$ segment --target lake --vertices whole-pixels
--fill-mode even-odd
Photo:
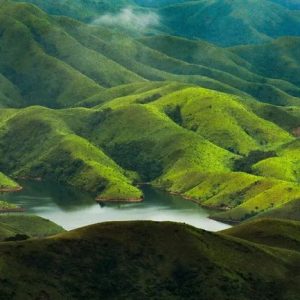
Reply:
[[[181,222],[210,231],[219,231],[230,227],[229,225],[209,219],[209,210],[203,208],[191,201],[186,200],[179,196],[172,195],[152,188],[147,186],[143,188],[145,199],[142,203],[126,203],[122,204],[110,203],[103,206],[95,202],[89,194],[81,192],[71,188],[62,186],[56,183],[46,182],[27,181],[19,183],[25,188],[21,192],[17,193],[1,194],[1,199],[18,205],[26,209],[26,213],[34,214],[48,219],[56,223],[69,230],[100,222],[115,221],[144,220]]]

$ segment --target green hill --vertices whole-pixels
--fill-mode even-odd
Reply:
[[[24,214],[22,215],[10,214],[12,215],[0,215],[0,241],[7,240],[16,240],[21,238],[25,239],[32,238],[41,238],[61,233],[65,230],[54,223],[50,221],[37,216],[33,216]]]
[[[300,124],[299,97],[300,93],[299,82],[289,72],[297,72],[298,60],[297,51],[300,47],[297,38],[284,38],[262,45],[227,48],[221,48],[205,42],[163,35],[137,38],[103,27],[84,24],[69,18],[50,16],[33,5],[1,0],[1,24],[0,61],[1,107],[22,107],[21,109],[0,109],[0,168],[5,174],[15,177],[52,179],[86,190],[101,200],[116,199],[136,201],[142,199],[142,193],[135,185],[140,182],[150,182],[161,188],[194,200],[205,206],[222,209],[212,217],[228,222],[237,222],[284,207],[299,198],[299,158],[297,137]],[[254,99],[281,105],[295,105],[283,107],[260,103]],[[287,60],[291,71],[283,72]],[[269,64],[277,71],[272,73],[268,71]],[[275,58],[279,65],[270,63]]]
[[[163,24],[169,28],[173,34],[184,36],[190,38],[200,38],[216,44],[225,46],[245,44],[255,44],[269,41],[273,38],[285,36],[299,35],[300,12],[287,9],[270,1],[263,0],[236,0],[232,1],[228,0],[215,0],[211,1],[203,0],[197,1],[186,1],[180,4],[171,5],[160,10]]]
[[[188,40],[169,36],[155,36],[150,38],[136,39],[127,34],[99,26],[86,25],[65,17],[51,17],[34,6],[22,3],[2,1],[0,14],[2,35],[0,47],[1,60],[0,65],[0,86],[3,86],[0,95],[0,107],[21,107],[31,105],[41,105],[54,108],[76,106],[92,101],[103,93],[110,93],[109,89],[113,88],[112,94],[116,87],[144,82],[146,86],[151,81],[174,81],[192,84],[228,93],[245,96],[280,105],[298,105],[300,94],[299,82],[292,76],[293,72],[297,72],[298,58],[281,45],[285,39],[274,42],[274,47],[278,44],[282,49],[278,56],[278,63],[287,55],[294,61],[288,72],[283,72],[280,68],[273,74],[265,70],[270,64],[272,56],[264,54],[261,47],[257,45],[257,50],[250,47],[227,49],[217,47],[205,42]],[[300,47],[296,38],[292,40],[295,54]],[[251,61],[248,56],[257,52]],[[273,48],[273,44],[264,47]]]
[[[20,186],[14,181],[6,176],[2,173],[0,171],[0,192],[3,191],[12,191],[20,189]]]
[[[269,160],[279,160],[285,157],[289,158],[291,169],[297,168],[292,145],[297,151],[297,140],[292,135],[292,129],[285,128],[263,118],[264,111],[268,105],[213,91],[170,82],[162,84],[158,83],[124,85],[111,90],[90,100],[87,105],[98,104],[95,108],[79,108],[56,110],[40,107],[31,107],[24,109],[2,109],[0,115],[1,168],[7,174],[11,174],[15,177],[52,179],[75,186],[89,192],[99,199],[110,200],[120,199],[138,201],[142,196],[142,192],[134,185],[139,182],[150,182],[156,186],[194,200],[204,206],[221,209],[220,213],[214,214],[213,218],[229,222],[238,222],[279,207],[297,199],[300,195],[300,188],[294,180],[278,170],[279,177],[267,167],[265,172],[257,167]],[[124,97],[113,98],[124,93],[130,94]]]
[[[51,238],[13,243],[0,243],[1,263],[1,275],[4,279],[1,288],[1,295],[7,299],[30,299],[34,298],[75,299],[116,299],[151,299],[155,298],[174,299],[217,299],[238,300],[242,299],[281,300],[297,299],[299,292],[299,269],[294,267],[300,263],[300,254],[295,251],[277,249],[220,234],[213,234],[184,225],[169,223],[137,222],[99,224],[61,234]]]
[[[53,15],[62,15],[67,16],[78,19],[88,22],[92,21],[92,20],[105,12],[117,12],[122,8],[130,5],[134,5],[134,0],[59,0],[49,0],[45,1],[41,0],[34,0],[22,1],[16,0],[19,2],[29,2],[38,6],[42,9]]]
[[[1,111],[2,114],[9,114],[8,119],[1,124],[5,129],[1,134],[1,165],[11,174],[18,177],[32,178],[41,177],[51,177],[57,180],[74,185],[91,192],[96,195],[100,194],[106,197],[123,198],[140,198],[141,194],[137,189],[131,186],[131,180],[124,175],[124,171],[98,148],[85,139],[74,133],[66,122],[72,120],[72,126],[79,131],[79,126],[83,130],[83,126],[89,126],[85,122],[88,115],[90,118],[89,122],[92,127],[93,122],[101,122],[101,118],[105,118],[105,112],[96,112],[79,109],[64,112],[52,110],[40,107],[32,107],[20,111],[16,110]],[[14,142],[10,142],[13,138]],[[22,135],[17,133],[22,132]]]
[[[160,23],[159,30],[166,33],[196,39],[203,39],[216,44],[224,46],[228,46],[244,44],[254,44],[266,42],[278,37],[285,36],[296,36],[300,34],[299,27],[300,20],[299,3],[295,0],[290,1],[276,0],[225,0],[197,0],[155,1],[133,0],[111,1],[104,0],[88,1],[77,0],[73,1],[66,0],[60,1],[52,0],[48,1],[34,0],[27,1],[39,6],[50,14],[69,16],[86,22],[90,22],[95,19],[101,16],[113,13],[118,16],[123,8],[131,8],[137,17],[142,11],[147,17],[147,14],[155,14],[159,17]]]
[[[249,221],[240,225],[238,225],[222,232],[222,233],[242,239],[261,244],[265,245],[298,251],[300,251],[300,222],[290,221],[279,219],[261,219],[254,221]]]
[[[294,200],[283,204],[275,208],[273,208],[265,212],[261,213],[258,217],[265,218],[278,218],[292,220],[300,221],[300,202],[299,197]]]

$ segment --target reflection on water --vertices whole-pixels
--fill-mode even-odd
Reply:
[[[27,181],[21,183],[24,188],[20,193],[1,194],[1,199],[14,203],[26,209],[27,213],[32,213],[51,220],[67,229],[72,229],[96,223],[110,221],[144,220],[163,221],[170,221],[186,223],[196,227],[212,231],[216,231],[228,228],[228,225],[208,219],[209,211],[190,201],[185,200],[181,197],[168,194],[149,187],[144,187],[145,201],[140,203],[110,204],[100,205],[88,194],[50,182],[37,182]]]

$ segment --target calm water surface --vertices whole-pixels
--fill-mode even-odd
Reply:
[[[68,188],[59,185],[55,183],[45,182],[29,182],[20,182],[24,188],[20,193],[1,194],[1,199],[18,205],[26,209],[26,213],[35,214],[48,219],[60,225],[68,230],[96,223],[110,221],[148,220],[159,221],[170,221],[186,223],[196,227],[212,231],[216,231],[228,228],[231,226],[209,219],[209,210],[203,209],[198,205],[179,196],[170,195],[164,192],[159,191],[149,187],[144,187],[145,202],[129,204],[107,204],[101,207],[90,195]]]

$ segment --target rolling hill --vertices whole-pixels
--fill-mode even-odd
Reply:
[[[262,45],[222,48],[203,41],[164,35],[158,35],[138,38],[104,27],[84,24],[66,17],[52,17],[33,5],[8,1],[1,1],[0,82],[2,86],[0,100],[3,107],[0,111],[0,170],[13,178],[37,178],[54,179],[90,192],[99,200],[121,200],[141,201],[142,193],[135,184],[142,182],[150,182],[156,186],[193,200],[204,206],[221,209],[213,218],[227,222],[237,222],[283,208],[299,199],[299,162],[297,133],[300,126],[299,99],[300,91],[298,79],[293,77],[300,62],[296,52],[300,47],[298,38],[284,38]],[[268,71],[271,64],[274,71]]]
[[[287,300],[296,299],[299,294],[299,269],[294,267],[299,264],[300,256],[298,251],[288,249],[289,245],[285,244],[286,249],[274,248],[233,237],[223,233],[213,234],[184,225],[170,223],[136,222],[108,223],[95,225],[64,233],[45,239],[0,243],[1,267],[0,273],[2,278],[1,295],[7,299],[53,298],[58,299],[98,299],[114,299],[127,298],[134,299],[173,298],[236,300],[244,299],[279,300]],[[278,223],[271,225],[276,229]]]
[[[266,0],[236,0],[232,1],[216,0],[212,1],[203,0],[199,1],[187,1],[179,4],[171,5],[159,10],[163,24],[169,28],[173,34],[184,36],[190,38],[200,38],[219,45],[228,46],[246,44],[257,44],[270,41],[274,38],[282,36],[295,36],[299,35],[299,28],[300,12],[296,10],[289,10],[282,6]]]
[[[242,239],[261,244],[280,248],[294,250],[300,252],[300,237],[299,233],[300,227],[300,222],[290,221],[285,220],[281,219],[260,219],[253,221],[249,221],[240,225],[231,228],[222,232],[222,233]]]
[[[32,5],[2,1],[1,8],[1,28],[2,34],[0,48],[1,59],[0,64],[0,86],[4,86],[0,95],[0,106],[5,107],[22,107],[30,105],[41,105],[54,108],[76,106],[112,88],[126,84],[154,81],[174,81],[199,85],[203,87],[260,100],[279,105],[299,105],[300,89],[298,80],[293,75],[300,63],[296,53],[300,46],[297,38],[288,40],[292,47],[288,48],[286,38],[264,46],[242,47],[225,49],[200,41],[195,41],[169,36],[157,36],[136,39],[125,33],[120,33],[105,27],[86,25],[65,17],[51,17]],[[270,64],[277,68],[272,74],[267,70]],[[278,48],[278,51],[268,51],[273,48]],[[288,72],[282,72],[282,68],[287,68]],[[274,59],[278,64],[271,64]]]
[[[63,228],[50,221],[37,216],[30,215],[24,214],[25,215],[18,214],[10,215],[0,215],[0,241],[15,241],[24,239],[35,238],[42,238],[64,232]]]
[[[20,189],[20,186],[14,181],[6,176],[2,173],[0,171],[0,192],[9,191],[14,191]]]
[[[0,299],[119,299],[298,300],[300,293],[300,74],[300,1],[268,0],[86,0],[32,0],[24,1],[0,0],[0,193],[15,192],[23,188],[16,182],[30,179],[54,181],[87,192],[98,202],[143,202],[143,185],[150,185],[210,209],[210,218],[237,226],[218,233],[211,233],[182,224],[166,222],[122,222],[97,224],[67,232],[59,226],[42,218],[25,214],[0,215]],[[4,212],[17,206],[0,200],[0,210]],[[61,202],[65,195],[56,190]]]
[[[270,0],[215,0],[211,1],[207,0],[178,0],[174,1],[164,0],[151,1],[139,0],[107,1],[106,0],[86,1],[79,0],[73,1],[64,0],[60,1],[53,0],[49,1],[33,0],[26,1],[37,5],[51,14],[68,16],[74,18],[87,22],[93,21],[101,16],[106,15],[111,18],[120,16],[120,11],[125,8],[133,11],[136,15],[147,16],[156,14],[160,21],[158,30],[165,33],[196,39],[203,39],[218,45],[227,46],[246,44],[257,44],[267,42],[282,36],[296,36],[300,34],[299,28],[300,18],[299,5],[298,1]]]
[[[291,170],[298,170],[298,165],[292,155],[297,156],[297,140],[293,135],[293,126],[287,127],[262,117],[268,114],[264,111],[275,109],[278,120],[290,111],[284,109],[197,87],[173,83],[152,83],[145,86],[140,83],[115,88],[100,96],[90,100],[89,105],[98,104],[94,107],[63,109],[56,110],[37,106],[20,109],[2,109],[0,126],[1,168],[5,173],[17,178],[37,178],[52,179],[86,190],[101,200],[118,199],[137,201],[142,198],[142,193],[135,185],[140,182],[150,182],[156,186],[198,202],[204,206],[221,209],[213,218],[228,222],[238,222],[280,207],[298,199],[300,195],[300,188],[294,178],[284,177],[284,172],[263,172],[262,166],[270,160],[289,159]],[[116,97],[127,92],[128,96]],[[295,114],[295,122],[299,122]]]

